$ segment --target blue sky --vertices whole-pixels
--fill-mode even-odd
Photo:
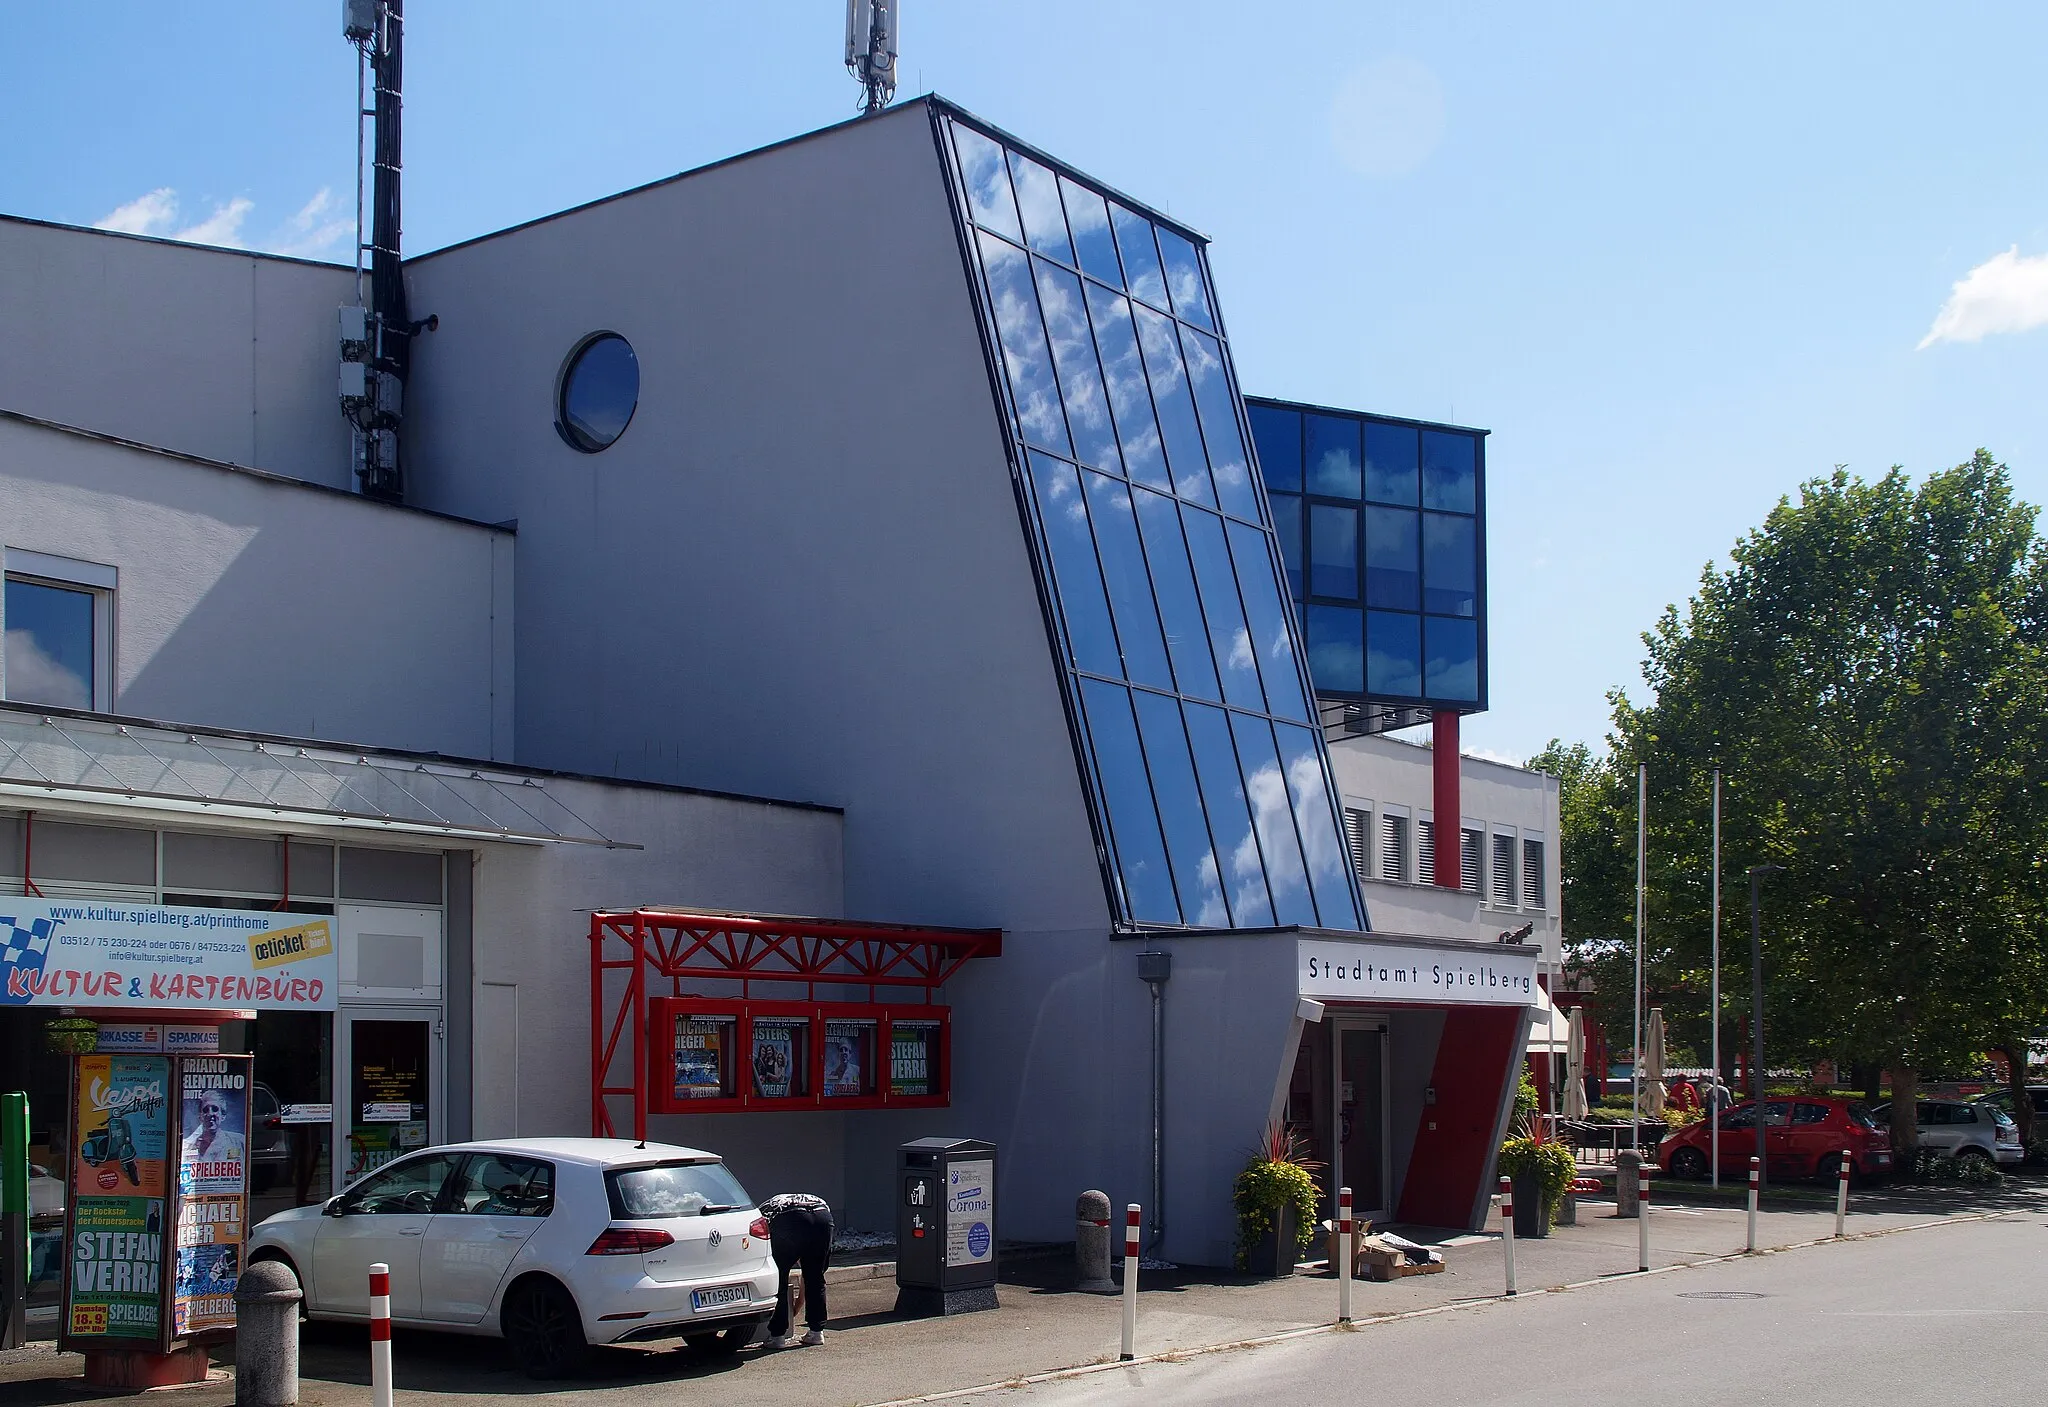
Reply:
[[[1554,736],[1599,738],[1608,687],[1639,685],[1640,632],[1783,493],[1840,462],[1861,473],[1946,467],[1983,444],[2010,464],[2023,497],[2048,501],[2048,89],[2038,79],[2048,8],[2039,4],[1733,6],[1298,3],[904,0],[902,93],[935,91],[1205,231],[1246,390],[1489,427],[1493,712],[1467,722],[1467,747],[1519,758]],[[352,224],[354,58],[331,0],[7,6],[8,76],[0,86],[0,212],[84,224],[98,222],[346,260]],[[407,56],[407,248],[414,254],[850,116],[858,91],[840,67],[842,0],[572,5],[413,0]]]

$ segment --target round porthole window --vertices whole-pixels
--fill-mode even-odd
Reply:
[[[639,376],[637,357],[629,343],[616,333],[602,332],[585,339],[569,356],[558,388],[557,429],[572,447],[587,454],[602,451],[620,439],[638,406]]]

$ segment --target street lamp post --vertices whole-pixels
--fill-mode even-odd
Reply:
[[[1755,1092],[1754,1117],[1756,1152],[1759,1168],[1767,1170],[1765,1156],[1763,983],[1761,961],[1759,885],[1762,875],[1784,872],[1782,866],[1767,863],[1749,867],[1752,932],[1752,1011],[1753,1029],[1751,1063],[1751,1074]]]

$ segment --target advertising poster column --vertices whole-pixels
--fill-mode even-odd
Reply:
[[[166,1336],[163,1316],[164,1234],[167,1221],[166,1161],[172,1086],[171,1061],[166,1056],[91,1054],[74,1058],[69,1193],[61,1348],[80,1352],[158,1348]]]
[[[174,1220],[176,1250],[171,1307],[173,1336],[180,1338],[235,1326],[234,1295],[239,1276],[245,1230],[252,1058],[242,1055],[193,1055],[177,1060],[180,1142],[176,1181],[177,1197]]]

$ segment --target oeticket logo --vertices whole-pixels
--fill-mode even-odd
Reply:
[[[333,952],[331,926],[325,918],[296,927],[248,933],[247,938],[252,965],[258,970],[329,955]]]

